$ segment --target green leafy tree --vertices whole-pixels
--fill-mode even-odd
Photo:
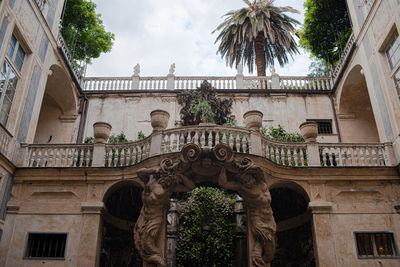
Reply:
[[[241,63],[248,66],[249,72],[253,73],[253,66],[256,62],[257,72],[258,76],[266,76],[266,66],[273,65],[275,57],[281,66],[288,63],[288,55],[292,56],[299,52],[294,37],[295,30],[294,26],[300,22],[285,14],[286,12],[295,13],[299,12],[291,7],[277,7],[273,5],[274,0],[254,0],[251,2],[248,0],[243,0],[249,7],[229,12],[225,16],[225,20],[214,31],[221,31],[218,36],[215,42],[220,42],[218,51],[230,66],[237,65]]]
[[[313,61],[311,63],[309,67],[309,72],[308,76],[313,77],[326,77],[330,75],[330,67],[328,63],[324,60],[313,57],[312,56]]]
[[[304,24],[300,32],[300,46],[310,51],[312,55],[319,59],[323,60],[331,65],[335,65],[339,59],[349,37],[352,31],[346,4],[346,0],[306,0],[305,5],[305,19]]]
[[[199,187],[188,193],[187,200],[180,203],[181,209],[179,219],[180,223],[177,240],[177,252],[176,250],[177,267],[191,266],[194,267],[202,267],[206,266],[213,267],[233,267],[234,254],[234,238],[235,238],[233,206],[236,200],[235,195],[230,195],[219,189],[203,187]]]
[[[65,0],[67,1],[61,25],[61,33],[73,55],[75,60],[90,63],[92,58],[98,58],[101,53],[110,51],[112,47],[114,38],[114,34],[106,31],[99,14],[96,13],[96,4],[89,0]]]

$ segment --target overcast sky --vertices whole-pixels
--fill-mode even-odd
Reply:
[[[222,16],[229,11],[238,9],[246,5],[240,0],[111,0],[93,0],[97,5],[97,10],[100,14],[107,31],[115,33],[115,40],[111,53],[103,54],[88,67],[87,76],[131,76],[135,65],[139,63],[141,67],[141,76],[164,76],[168,74],[169,67],[173,63],[177,64],[175,75],[179,76],[194,75],[216,76],[235,75],[237,70],[227,67],[221,56],[216,54],[218,45],[214,43],[218,33],[211,33],[223,20]],[[307,75],[310,62],[308,53],[300,49],[301,54],[296,56],[290,63],[283,68],[276,66],[277,73],[281,75]],[[303,0],[275,0],[275,6],[291,6],[304,13]],[[304,16],[302,14],[293,16],[303,23]],[[245,67],[245,76],[247,72]]]

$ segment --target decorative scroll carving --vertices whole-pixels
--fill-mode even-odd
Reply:
[[[140,169],[137,174],[146,186],[142,194],[143,205],[140,216],[135,226],[134,231],[135,244],[143,260],[148,263],[152,263],[162,267],[166,266],[164,253],[158,245],[156,241],[165,239],[161,235],[166,223],[166,214],[168,210],[169,200],[173,192],[184,192],[194,189],[196,181],[214,181],[224,188],[237,191],[242,197],[246,205],[248,217],[248,232],[252,239],[250,244],[251,256],[251,267],[266,267],[272,261],[275,251],[276,242],[275,237],[276,227],[270,206],[271,198],[263,171],[248,158],[244,158],[240,161],[235,161],[232,149],[224,144],[218,144],[212,149],[202,149],[194,144],[186,144],[181,151],[181,159],[175,162],[168,158],[162,161],[159,168],[153,169]]]

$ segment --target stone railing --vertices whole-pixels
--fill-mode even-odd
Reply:
[[[93,150],[93,144],[51,144],[41,145],[33,144],[31,145],[21,145],[21,160],[20,164],[24,167],[88,167],[92,166]]]
[[[10,147],[12,139],[12,135],[0,124],[0,153],[4,155],[7,158],[9,158],[10,154]]]
[[[166,130],[162,131],[162,142],[161,153],[179,152],[185,144],[192,143],[199,145],[202,148],[211,148],[220,143],[228,144],[233,151],[243,153],[250,153],[251,149],[250,142],[250,130],[233,127],[215,126],[207,125],[205,126],[190,126]]]
[[[212,86],[219,90],[252,89],[274,90],[297,91],[315,91],[328,92],[332,89],[330,77],[280,76],[276,75],[263,77],[245,77],[241,74],[234,77],[189,76],[178,76],[170,75],[162,77],[141,77],[136,74],[131,77],[88,77],[84,79],[84,91],[89,92],[101,92],[139,90],[175,90],[196,89],[206,79]]]
[[[108,167],[112,167],[129,166],[134,165],[144,160],[149,157],[150,153],[150,145],[151,139],[146,137],[146,139],[139,141],[129,143],[117,144],[105,144],[105,162],[104,166]]]
[[[341,166],[391,166],[393,157],[391,144],[387,143],[383,144],[378,143],[360,144],[340,143],[338,144],[319,144],[320,151],[321,165],[326,167]]]
[[[95,144],[74,144],[22,145],[18,158],[18,166],[27,167],[115,167],[132,166],[150,157],[171,153],[180,152],[186,144],[195,144],[204,149],[212,149],[218,144],[227,144],[233,152],[263,157],[278,165],[297,167],[305,167],[394,166],[396,162],[393,148],[391,143],[374,143],[356,144],[344,143],[332,144],[315,142],[318,135],[318,125],[314,122],[306,122],[300,125],[301,134],[306,141],[305,143],[288,143],[273,141],[262,136],[259,131],[262,124],[262,113],[258,111],[248,111],[243,115],[247,129],[214,125],[204,125],[188,126],[170,129],[165,129],[168,124],[169,116],[168,112],[161,110],[155,110],[150,114],[153,133],[145,139],[129,143],[115,144],[106,143],[110,135],[111,125],[104,122],[95,122],[94,127]]]
[[[332,77],[333,85],[335,85],[338,80],[338,79],[346,64],[349,59],[350,54],[353,49],[354,48],[356,39],[353,33],[352,33],[349,38],[343,51],[341,57],[338,62],[334,70],[333,69]]]
[[[73,57],[70,52],[68,47],[64,39],[61,34],[61,32],[59,32],[57,38],[57,44],[63,55],[75,79],[79,82],[81,78],[80,68],[75,64]]]
[[[286,143],[273,141],[266,138],[262,136],[262,156],[266,158],[279,165],[298,167],[308,166],[307,157],[307,147],[306,143]]]

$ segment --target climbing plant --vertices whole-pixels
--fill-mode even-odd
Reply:
[[[285,130],[280,124],[276,128],[272,126],[268,129],[264,127],[261,128],[260,131],[262,135],[269,139],[278,141],[283,142],[305,142],[305,141],[301,134],[297,133],[290,133]]]
[[[184,90],[178,94],[178,102],[182,107],[180,113],[183,126],[193,125],[197,125],[202,122],[206,121],[220,125],[225,124],[231,116],[232,99],[221,99],[216,97],[216,90],[208,81],[203,81],[200,87],[195,90]]]
[[[199,187],[187,194],[186,200],[180,202],[181,208],[179,218],[180,223],[178,232],[176,253],[177,267],[202,267],[206,266],[211,267],[233,267],[234,253],[234,240],[235,236],[233,207],[236,200],[235,195],[230,195],[220,189],[205,187]]]

